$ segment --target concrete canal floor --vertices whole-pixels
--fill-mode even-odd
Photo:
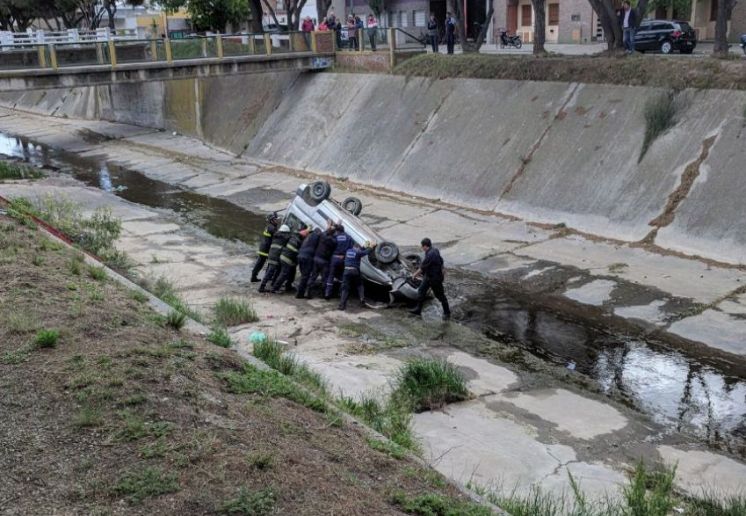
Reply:
[[[50,118],[7,111],[0,113],[0,132],[24,137],[48,147],[25,146],[5,138],[3,152],[65,165],[51,149],[61,149],[100,165],[97,188],[61,173],[32,184],[0,184],[0,196],[65,195],[90,209],[107,204],[122,218],[124,230],[118,246],[134,260],[139,275],[171,279],[188,302],[204,312],[223,295],[239,295],[252,300],[261,322],[232,330],[241,347],[248,349],[247,334],[259,328],[281,340],[346,395],[385,391],[403,360],[418,355],[440,356],[459,366],[467,376],[474,399],[415,416],[415,429],[422,441],[424,456],[437,470],[461,482],[526,491],[534,484],[553,490],[569,489],[568,472],[591,494],[616,493],[629,467],[640,458],[678,464],[678,487],[695,494],[707,488],[725,494],[739,494],[746,483],[743,441],[746,388],[742,383],[746,350],[746,272],[740,268],[655,252],[574,233],[388,193],[378,193],[341,182],[332,185],[339,199],[351,190],[364,201],[363,219],[388,239],[410,247],[427,234],[437,243],[449,267],[456,267],[449,293],[454,301],[456,323],[440,323],[438,308],[430,305],[421,321],[397,309],[336,311],[333,302],[296,300],[290,296],[261,296],[248,281],[254,251],[244,243],[216,237],[204,206],[183,195],[171,205],[148,203],[146,197],[186,191],[202,195],[230,214],[229,202],[254,214],[283,209],[299,182],[309,180],[301,173],[230,156],[191,138],[126,125]],[[553,326],[552,309],[556,304],[571,314],[583,313],[597,326],[624,332],[624,354],[646,366],[598,373],[611,358],[600,350],[587,374],[560,350],[548,362],[523,350],[520,337],[530,332],[557,330],[559,346],[569,334],[566,328]],[[656,412],[655,399],[670,389],[686,389],[681,352],[708,356],[720,369],[704,360],[692,391],[704,390],[710,406],[691,411],[712,416],[735,438],[723,444],[697,431],[697,420],[678,425]],[[537,317],[516,317],[492,339],[485,335],[484,323],[469,312],[473,300],[490,299],[483,287],[501,283],[516,288],[545,308]],[[128,170],[141,172],[167,191],[131,191],[133,203],[115,189]],[[605,388],[602,379],[625,374],[620,385],[637,382],[633,395],[622,396],[619,386]],[[671,353],[657,355],[643,344],[644,339],[658,339]],[[258,224],[261,219],[248,217],[246,224]],[[712,381],[728,384],[717,391]],[[504,305],[490,300],[496,310]],[[720,376],[711,372],[729,369]]]

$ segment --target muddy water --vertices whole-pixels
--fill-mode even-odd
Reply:
[[[538,308],[531,299],[507,293],[500,288],[465,274],[453,274],[451,278],[452,286],[461,301],[456,311],[458,321],[477,329],[491,338],[516,345],[547,361],[593,378],[605,393],[625,399],[672,432],[680,431],[693,434],[703,441],[726,448],[746,457],[746,370],[741,366],[724,367],[722,362],[703,356],[690,356],[655,342],[627,337],[616,332],[604,331],[597,321],[571,319],[555,310]],[[130,201],[150,207],[172,210],[184,220],[206,230],[217,237],[239,240],[254,246],[264,223],[263,216],[254,214],[229,202],[197,194],[148,178],[137,172],[116,167],[94,158],[86,158],[41,146],[22,139],[0,134],[0,154],[24,160],[35,165],[50,167]]]

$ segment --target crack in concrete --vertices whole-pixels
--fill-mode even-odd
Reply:
[[[707,138],[703,141],[699,156],[693,161],[687,164],[681,176],[679,185],[669,196],[662,213],[648,223],[653,229],[640,241],[646,243],[653,243],[660,229],[669,226],[674,220],[676,211],[680,205],[688,196],[692,188],[694,183],[699,176],[702,163],[708,158],[710,150],[718,136],[714,135]]]
[[[531,161],[534,154],[541,144],[553,126],[553,121],[559,119],[560,115],[571,101],[575,98],[575,94],[580,87],[580,84],[574,83],[571,89],[552,119],[547,125],[543,132],[530,148],[528,154],[520,158],[522,162],[518,169],[511,178],[508,184],[500,195],[498,201],[503,199],[512,189],[514,185],[524,173],[526,168]],[[497,205],[494,209],[497,210]]]

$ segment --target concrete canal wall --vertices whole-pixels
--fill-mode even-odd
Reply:
[[[655,140],[641,160],[649,101],[670,92],[652,88],[548,82],[527,82],[467,79],[433,80],[399,76],[352,74],[304,74],[282,73],[6,94],[0,97],[3,105],[44,114],[124,122],[192,134],[233,153],[473,208],[513,215],[529,221],[558,224],[605,238],[654,243],[666,249],[737,264],[746,264],[746,183],[743,179],[746,160],[746,91],[686,90],[675,94],[675,125]]]

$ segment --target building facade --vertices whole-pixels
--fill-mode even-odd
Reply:
[[[600,28],[595,13],[587,0],[546,0],[546,42],[551,43],[585,43],[598,40],[603,37],[603,32]],[[508,33],[520,35],[523,42],[533,42],[534,11],[530,0],[495,0],[494,24],[497,29],[505,29]],[[495,34],[500,34],[496,29]]]

